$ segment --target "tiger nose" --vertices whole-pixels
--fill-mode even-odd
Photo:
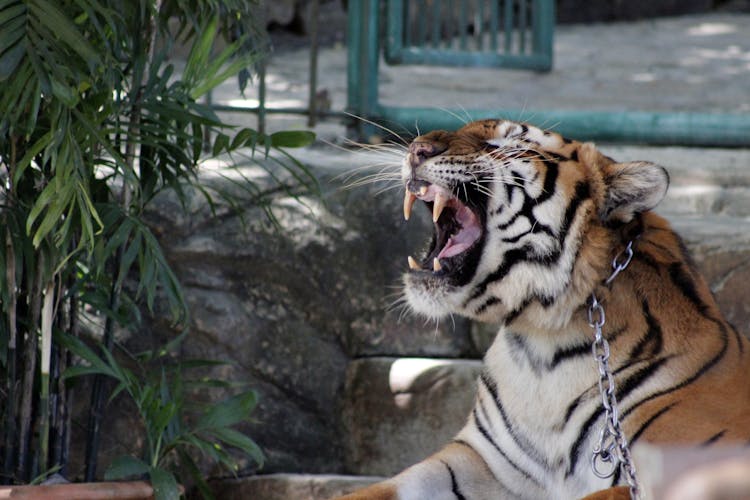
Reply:
[[[429,142],[422,142],[416,141],[411,143],[408,149],[409,158],[409,163],[412,168],[417,168],[428,158],[438,155],[446,149],[444,146]]]

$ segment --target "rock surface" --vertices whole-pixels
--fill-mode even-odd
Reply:
[[[241,216],[221,207],[215,219],[197,198],[186,217],[172,199],[162,199],[151,220],[172,266],[182,281],[192,320],[189,340],[184,346],[184,355],[222,360],[230,363],[217,372],[223,379],[243,382],[260,392],[260,405],[253,415],[258,422],[246,428],[266,452],[268,460],[263,472],[287,471],[332,472],[343,470],[343,437],[340,431],[341,396],[349,359],[364,356],[476,356],[465,321],[427,324],[392,306],[397,299],[400,276],[406,266],[406,256],[420,247],[431,232],[426,216],[404,224],[400,195],[376,195],[381,186],[370,185],[342,190],[340,181],[330,182],[343,171],[317,170],[323,184],[323,200],[283,198],[273,204],[272,210],[279,227],[272,227],[261,208],[250,208]],[[261,175],[249,165],[245,174]],[[169,330],[154,324],[168,337]]]
[[[481,368],[480,360],[458,360],[415,358],[372,358],[356,360],[351,363],[348,370],[343,409],[344,428],[347,439],[345,445],[347,471],[356,474],[392,475],[419,461],[445,444],[461,429],[474,402],[476,380]]]

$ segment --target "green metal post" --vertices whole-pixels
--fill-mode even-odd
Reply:
[[[493,52],[497,52],[498,48],[499,17],[499,5],[497,1],[492,1],[490,8],[490,30],[491,34],[490,47]]]
[[[264,59],[259,62],[258,72],[259,84],[258,94],[259,92],[258,119],[258,132],[263,135],[266,131],[266,71],[267,61]]]
[[[319,38],[318,36],[319,28],[319,0],[312,0],[309,7],[310,27],[310,49],[309,72],[308,115],[308,127],[315,127],[317,120],[317,81]]]
[[[510,54],[512,51],[513,18],[513,0],[505,0],[504,5],[503,22],[504,20],[504,50],[506,54]]]
[[[534,52],[539,52],[549,54],[550,69],[553,63],[553,30],[544,29],[544,27],[554,23],[555,15],[555,3],[547,0],[533,0],[532,7],[533,11],[532,22],[532,42]]]
[[[377,126],[366,122],[378,115],[378,85],[379,41],[379,3],[375,0],[364,0],[349,3],[348,26],[348,38],[349,42],[348,53],[349,60],[348,75],[348,100],[347,111],[354,116],[349,126],[350,132],[360,140],[368,139],[376,134]]]

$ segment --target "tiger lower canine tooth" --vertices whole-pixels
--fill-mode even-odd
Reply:
[[[418,270],[422,269],[420,267],[414,258],[410,256],[408,256],[408,264],[410,269],[414,270]]]
[[[433,222],[437,222],[448,200],[448,199],[443,193],[437,192],[434,199],[433,210]]]
[[[405,194],[403,209],[404,215],[405,220],[409,220],[412,208],[417,198],[414,194],[407,190]]]
[[[433,259],[433,271],[437,272],[441,270],[442,268],[442,267],[437,257]]]

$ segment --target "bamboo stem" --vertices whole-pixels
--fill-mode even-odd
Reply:
[[[34,402],[34,383],[36,376],[38,353],[38,327],[40,320],[42,297],[42,276],[44,264],[43,254],[39,253],[38,255],[35,275],[27,277],[27,288],[31,298],[30,318],[24,349],[24,371],[22,381],[20,400],[17,444],[18,448],[17,471],[18,477],[26,481],[31,480],[33,475],[29,458],[32,429],[32,406]]]
[[[14,453],[16,437],[16,382],[17,335],[16,314],[17,298],[15,264],[15,255],[10,226],[6,225],[6,280],[9,298],[7,306],[7,329],[9,338],[7,349],[7,380],[6,395],[7,401],[5,431],[5,447],[2,483],[9,482],[14,468]]]
[[[4,451],[2,476],[0,482],[4,483],[10,481],[14,467],[14,454],[16,435],[16,387],[17,331],[16,312],[17,300],[16,259],[11,231],[11,224],[7,221],[12,215],[9,210],[6,215],[5,249],[6,267],[5,272],[8,291],[8,303],[6,307],[8,340],[7,353],[6,419],[5,424]],[[11,155],[8,174],[7,205],[12,208],[15,198],[13,179],[16,162],[16,140],[14,136],[11,141]]]
[[[53,343],[53,355],[52,379],[56,385],[56,400],[53,404],[53,423],[52,430],[51,463],[59,467],[59,473],[65,477],[66,472],[69,417],[69,410],[72,389],[68,389],[65,382],[61,376],[69,364],[69,353],[59,344]],[[56,319],[58,329],[71,335],[75,335],[73,326],[75,321],[75,294],[70,294],[66,302],[62,303],[61,312]],[[70,274],[65,289],[70,290],[74,283],[74,276]],[[64,290],[60,290],[59,296],[63,294]]]
[[[49,434],[50,428],[49,409],[50,370],[52,343],[52,329],[54,318],[54,278],[48,282],[45,290],[41,321],[41,376],[40,419],[41,423],[40,432],[40,442],[39,465],[42,473],[46,473],[48,469],[49,459]]]

